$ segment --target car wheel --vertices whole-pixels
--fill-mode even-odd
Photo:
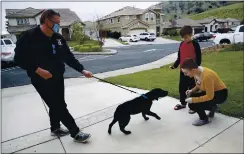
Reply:
[[[148,38],[145,38],[146,41],[148,41]]]
[[[120,41],[122,41],[121,37],[119,40]]]
[[[133,42],[133,40],[131,39],[128,41]]]
[[[223,44],[221,45],[226,44],[230,44],[231,43],[230,40],[226,39],[224,39],[220,41],[220,44]]]

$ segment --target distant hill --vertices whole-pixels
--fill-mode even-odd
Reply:
[[[231,1],[165,1],[156,5],[157,7],[162,8],[162,11],[166,16],[169,19],[176,15],[179,18],[183,17],[183,16],[195,14],[201,13],[211,9],[219,8],[220,7],[229,5],[234,4],[239,2]]]
[[[234,4],[231,5],[225,6],[207,11],[198,14],[187,16],[190,18],[194,20],[199,20],[213,16],[219,18],[235,18],[240,20],[244,19],[244,2],[240,3]]]

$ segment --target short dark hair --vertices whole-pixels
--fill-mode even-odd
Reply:
[[[55,15],[60,17],[60,14],[56,11],[52,9],[46,9],[48,10],[44,10],[41,16],[40,20],[40,24],[44,24],[46,18],[49,18]]]
[[[185,69],[189,69],[190,70],[198,68],[198,66],[194,60],[190,58],[188,58],[185,60],[184,61],[182,65],[181,68]]]
[[[184,26],[180,31],[180,36],[183,37],[186,35],[192,35],[193,33],[193,28],[190,26]]]

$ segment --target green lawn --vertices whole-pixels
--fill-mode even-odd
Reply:
[[[163,38],[174,40],[178,41],[182,41],[182,38],[179,36],[163,36]]]
[[[84,41],[81,45],[86,45],[88,44],[91,45],[89,44],[94,45],[99,45],[98,41],[96,40],[86,40],[88,41]],[[74,41],[68,41],[68,45],[71,47],[73,47],[77,45],[79,45],[79,43]]]
[[[229,94],[228,101],[220,106],[220,111],[218,111],[227,115],[238,117],[243,117],[244,113],[243,106],[243,73],[243,51],[229,52],[231,51],[222,51],[220,52],[214,52],[203,54],[203,61],[202,66],[208,67],[212,69],[218,73],[227,86],[229,90]],[[169,96],[176,97],[174,98],[179,98],[178,89],[179,73],[179,69],[171,70],[168,65],[159,69],[155,69],[136,73],[132,74],[119,76],[105,79],[111,82],[126,86],[150,90],[154,88],[161,87],[159,88],[165,89],[169,91]]]
[[[213,16],[217,17],[218,18],[235,18],[241,20],[244,18],[243,16],[244,10],[244,3],[242,2],[243,3],[238,3],[222,7],[215,9],[214,9],[197,14],[188,16],[186,16],[194,20],[199,20]]]

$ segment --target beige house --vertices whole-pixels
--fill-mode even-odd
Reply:
[[[121,32],[121,35],[132,34],[138,34],[144,32],[152,32],[158,35],[162,32],[162,28],[164,20],[164,14],[161,13],[161,8],[156,8],[156,7],[145,9],[146,10],[133,7],[127,6],[103,17],[103,18],[99,19],[99,23],[101,23],[104,30],[109,30],[113,32],[115,31],[120,32]]]
[[[40,24],[40,19],[41,15],[44,10],[45,9],[37,9],[29,7],[30,8],[22,9],[6,9],[6,18],[7,20],[6,25],[7,31],[11,34],[16,35],[17,37],[23,32],[27,30],[35,27]],[[54,9],[59,12],[61,16],[61,21],[60,26],[59,33],[63,35],[66,40],[70,40],[72,31],[71,29],[71,25],[75,22],[80,22],[84,25],[81,21],[77,14],[69,9]]]
[[[219,30],[217,29],[226,28],[230,28],[235,27],[239,25],[240,25],[240,20],[231,18],[221,19],[214,17],[208,17],[210,18],[206,18],[201,20],[197,20],[197,22],[205,27],[204,31],[207,32],[213,32]]]

